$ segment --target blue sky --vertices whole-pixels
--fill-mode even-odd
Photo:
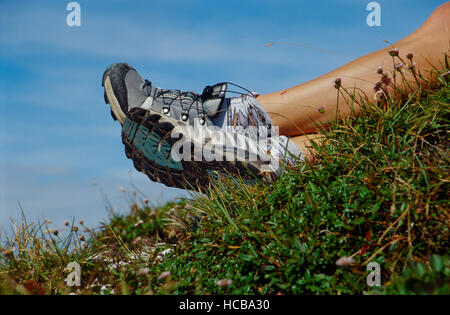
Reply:
[[[19,218],[18,199],[29,218],[44,217],[60,223],[75,216],[94,226],[107,216],[101,190],[106,194],[117,211],[127,211],[127,203],[119,189],[121,185],[131,191],[135,186],[156,204],[186,194],[182,191],[151,182],[145,176],[137,172],[125,156],[121,142],[119,125],[111,120],[108,107],[104,104],[101,77],[104,69],[113,62],[127,61],[157,86],[199,91],[206,85],[222,81],[231,81],[261,93],[271,92],[301,83],[333,69],[350,60],[385,46],[382,40],[397,41],[421,25],[436,7],[445,2],[434,0],[381,0],[381,27],[368,27],[366,21],[368,1],[354,0],[278,0],[202,1],[198,0],[128,1],[111,0],[77,1],[81,6],[81,27],[67,27],[66,22],[66,6],[70,1],[0,1],[0,225],[8,223],[8,217]],[[284,45],[264,46],[272,42],[292,42],[328,50],[347,57],[343,58],[309,49]]]

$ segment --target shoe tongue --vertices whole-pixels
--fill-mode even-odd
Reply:
[[[213,117],[214,117],[218,114],[220,105],[221,105],[223,99],[221,98],[217,98],[213,99],[209,99],[203,102],[203,108],[208,116]]]
[[[202,95],[202,99],[204,100],[203,104],[203,108],[208,116],[213,117],[217,115],[220,106],[225,97],[226,92],[227,88],[227,83],[219,83],[213,86],[208,86],[204,88]]]

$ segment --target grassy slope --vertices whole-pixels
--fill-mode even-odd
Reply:
[[[115,293],[278,294],[446,293],[450,293],[449,227],[450,219],[448,198],[449,182],[449,153],[448,132],[450,98],[447,77],[439,76],[431,89],[412,91],[397,102],[390,100],[377,107],[364,104],[364,115],[340,122],[324,133],[328,140],[321,146],[317,146],[314,159],[291,169],[272,185],[247,186],[241,183],[223,180],[204,195],[197,195],[191,200],[152,209],[135,194],[131,194],[131,213],[125,216],[115,215],[96,232],[74,227],[65,232],[48,231],[48,224],[21,223],[17,228],[15,239],[3,241],[0,250],[0,293]],[[79,262],[82,270],[82,287],[72,288],[63,283],[68,273],[64,269],[70,261]],[[366,285],[367,262],[378,262],[381,266],[382,288],[371,288]],[[342,257],[352,257],[353,265],[338,268],[336,261]]]

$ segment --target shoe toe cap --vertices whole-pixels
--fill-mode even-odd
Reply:
[[[108,76],[112,77],[123,78],[130,70],[134,70],[135,69],[128,64],[126,63],[114,63],[109,66],[104,72],[102,78],[102,86],[104,86],[105,81]]]

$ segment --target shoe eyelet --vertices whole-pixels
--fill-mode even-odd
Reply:
[[[168,107],[164,107],[162,111],[163,113],[167,115],[168,113],[169,115],[170,109]]]

